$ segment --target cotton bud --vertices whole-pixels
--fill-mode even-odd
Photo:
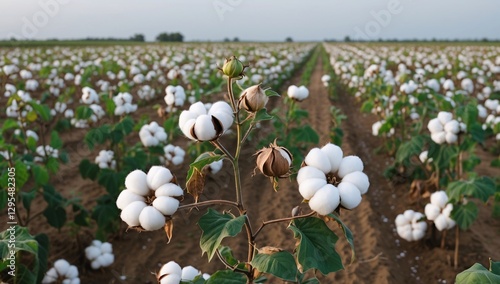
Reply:
[[[290,152],[285,148],[277,145],[276,141],[268,147],[260,150],[254,155],[257,155],[257,161],[256,159],[257,166],[262,173],[266,176],[271,177],[283,177],[287,176],[290,170],[292,163],[293,158]]]
[[[230,78],[235,78],[239,79],[240,78],[244,75],[243,70],[244,72],[245,67],[242,62],[238,60],[235,56],[233,56],[227,59],[226,59],[222,69],[223,74],[229,77]]]
[[[268,101],[268,98],[263,90],[260,85],[254,85],[244,90],[240,97],[238,104],[239,108],[242,108],[249,112],[256,112],[265,107]]]

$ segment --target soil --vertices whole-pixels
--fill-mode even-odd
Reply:
[[[500,260],[500,220],[491,218],[491,204],[481,205],[479,219],[470,230],[460,233],[460,258],[458,270],[453,269],[453,258],[455,234],[454,230],[447,233],[445,249],[441,249],[439,231],[433,237],[430,229],[423,241],[409,243],[399,238],[395,231],[394,218],[407,209],[422,211],[427,200],[412,203],[409,198],[409,184],[394,184],[382,177],[383,171],[390,162],[390,157],[374,153],[383,141],[371,135],[371,126],[376,120],[375,116],[359,113],[360,104],[347,94],[340,92],[336,100],[331,100],[320,78],[324,73],[321,56],[319,56],[309,85],[310,97],[301,103],[301,107],[309,111],[309,123],[320,135],[320,146],[328,142],[331,125],[329,107],[333,104],[349,117],[341,124],[345,135],[342,146],[345,155],[357,155],[363,160],[371,185],[360,206],[351,211],[341,211],[341,219],[353,231],[356,257],[352,260],[350,248],[339,229],[332,226],[339,238],[337,249],[344,262],[345,270],[325,276],[317,275],[322,283],[452,283],[457,273],[478,262],[488,267],[488,258]],[[42,232],[47,233],[51,241],[50,263],[62,257],[79,267],[82,283],[156,283],[155,272],[166,262],[173,260],[184,266],[191,265],[206,273],[225,268],[215,257],[209,264],[207,255],[203,255],[198,245],[201,232],[196,221],[207,211],[206,207],[189,211],[179,211],[174,218],[174,236],[169,244],[163,231],[147,232],[126,231],[123,225],[119,234],[108,240],[113,244],[115,262],[111,268],[93,271],[85,260],[83,249],[93,240],[93,228],[87,228],[75,233],[67,226],[60,231],[50,228],[42,217],[30,225],[30,232],[34,234]],[[290,216],[292,208],[300,204],[302,200],[295,182],[285,179],[280,180],[280,190],[276,193],[272,188],[270,181],[259,173],[254,174],[255,161],[252,155],[256,151],[257,137],[242,154],[242,184],[245,189],[244,200],[254,230],[265,220]],[[82,158],[94,159],[100,149],[89,151],[82,141],[86,130],[75,130],[63,135],[64,144],[69,153],[70,163],[62,166],[57,176],[52,181],[65,197],[79,196],[85,206],[92,207],[97,197],[104,193],[104,189],[92,181],[81,179],[77,166]],[[232,168],[227,162],[218,174],[208,177],[205,191],[199,201],[211,199],[234,199]],[[286,222],[266,226],[257,239],[257,247],[272,246],[292,251],[295,244],[292,232],[286,228]],[[245,259],[247,246],[243,232],[229,243],[241,253],[235,255],[241,259]],[[171,169],[183,185],[187,166]],[[135,118],[152,111],[150,105],[163,102],[161,97],[147,106],[142,108],[135,114]],[[492,169],[485,163],[479,170],[498,176],[500,171]],[[264,135],[272,131],[270,124],[263,124],[257,135]],[[272,98],[269,107],[282,107],[280,98]],[[285,86],[300,83],[300,74],[296,74]],[[34,213],[44,210],[44,202],[34,203]],[[223,142],[233,152],[234,146],[230,147],[231,137],[226,137]],[[232,208],[217,206],[218,210],[229,210]],[[301,204],[304,211],[309,212],[307,205]],[[281,281],[271,278],[271,283],[281,283]],[[481,157],[488,158],[488,153],[480,153]],[[188,196],[183,204],[193,201]]]

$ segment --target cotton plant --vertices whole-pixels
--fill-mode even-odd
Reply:
[[[172,145],[173,144],[169,144],[164,147],[164,155],[165,163],[168,165],[172,164],[172,165],[176,166],[181,164],[184,162],[185,152],[181,147]]]
[[[64,259],[60,259],[54,262],[54,266],[48,270],[42,280],[42,284],[58,283],[67,284],[80,284],[79,274],[78,270],[76,266],[72,265]]]
[[[147,174],[140,170],[136,170],[129,173],[125,180],[125,188],[120,194],[117,199],[116,204],[121,211],[120,218],[131,228],[139,230],[152,231],[157,230],[165,226],[167,219],[176,212],[179,207],[180,200],[182,200],[184,191],[175,183],[175,179],[169,169],[161,166],[152,166]]]
[[[98,240],[94,240],[89,246],[85,248],[85,254],[87,259],[90,263],[92,269],[96,270],[102,268],[111,266],[114,262],[115,259],[112,248],[112,244],[108,242],[102,242]]]
[[[436,118],[431,119],[428,123],[427,127],[431,134],[431,138],[435,143],[440,144],[446,143],[453,144],[457,142],[459,134],[465,131],[465,124],[454,119],[453,118],[453,114],[449,112],[441,111]]]
[[[137,92],[139,98],[144,100],[149,101],[155,98],[156,94],[155,90],[148,85],[143,85]]]
[[[398,215],[395,220],[396,230],[399,236],[409,242],[421,240],[425,235],[427,228],[427,224],[425,221],[425,215],[419,212],[416,212],[410,209],[411,210],[407,210],[402,214]]]
[[[43,146],[41,145],[36,148],[36,154],[39,156],[35,156],[34,159],[35,162],[42,162],[49,158],[49,157],[58,158],[59,156],[59,150],[57,149],[55,149],[49,145],[47,145]]]
[[[448,197],[445,191],[438,191],[431,194],[430,201],[425,207],[425,214],[428,220],[433,221],[436,227],[439,231],[448,230],[454,227],[456,223],[450,216],[453,209],[453,204],[448,203]]]
[[[145,147],[150,147],[157,146],[161,143],[165,142],[166,141],[168,136],[163,127],[159,126],[157,122],[153,121],[152,123],[146,124],[142,126],[139,132],[139,136],[142,143]]]
[[[162,266],[159,271],[156,275],[159,284],[177,284],[194,281],[196,279],[201,279],[206,281],[210,278],[210,274],[204,273],[192,266],[187,266],[182,268],[179,264],[174,261],[170,261]]]
[[[114,158],[114,152],[110,150],[101,150],[98,155],[95,159],[95,163],[102,169],[116,169],[116,162]]]
[[[135,112],[137,109],[137,104],[132,104],[132,100],[133,98],[131,94],[126,92],[123,93],[119,93],[114,98],[113,96],[113,101],[115,104],[115,108],[114,113],[117,117],[118,116]]]
[[[356,156],[343,156],[343,152],[341,148],[333,144],[329,143],[321,148],[315,148],[311,149],[305,158],[303,167],[298,171],[297,180],[299,187],[299,191],[303,198],[308,201],[309,206],[320,215],[327,215],[336,210],[339,206],[350,210],[356,208],[360,203],[362,199],[362,195],[368,191],[369,183],[368,176],[363,172],[364,166],[360,158]]]

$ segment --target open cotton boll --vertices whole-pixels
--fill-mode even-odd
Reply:
[[[51,283],[56,281],[59,275],[54,267],[51,267],[46,273],[42,281],[42,283]]]
[[[331,143],[327,144],[321,148],[321,150],[328,158],[330,162],[330,172],[334,172],[338,171],[340,165],[343,158],[343,153],[342,149],[338,146]]]
[[[140,170],[134,170],[128,174],[125,180],[125,185],[126,187],[129,191],[138,195],[145,196],[149,193],[149,189],[147,181],[147,174]]]
[[[64,259],[60,259],[55,262],[54,263],[54,267],[57,272],[58,275],[62,276],[67,275],[65,274],[69,272],[70,266],[69,262]]]
[[[326,179],[324,178],[312,178],[304,180],[300,185],[299,183],[299,192],[301,195],[305,200],[309,200],[316,194],[318,190],[327,184]]]
[[[339,167],[338,174],[340,178],[344,178],[347,174],[357,171],[363,172],[364,166],[362,161],[358,156],[350,155],[352,156],[347,156],[343,158],[341,162]]]
[[[322,179],[326,180],[326,176],[325,175],[322,171],[315,167],[311,166],[306,166],[299,169],[297,176],[297,181],[299,185],[303,182],[309,179]]]
[[[440,118],[433,118],[435,119],[431,119],[428,123],[427,129],[432,133],[430,134],[435,133],[442,132],[444,129],[443,125],[439,119]]]
[[[298,95],[299,97],[299,92],[300,92],[298,87],[294,85],[292,85],[288,87],[287,92],[288,97],[293,98],[297,97]]]
[[[104,253],[112,253],[112,247],[111,243],[107,242],[106,242],[102,244],[100,248],[101,248],[101,252]]]
[[[104,253],[97,259],[100,264],[101,267],[107,267],[114,263],[114,255],[110,253]]]
[[[441,209],[445,208],[445,207],[448,202],[448,197],[445,191],[438,191],[431,194],[430,200],[432,204],[440,208]]]
[[[431,133],[431,138],[435,143],[440,144],[444,144],[442,143],[446,142],[446,132],[444,131],[439,132]]]
[[[443,125],[444,125],[453,119],[453,114],[449,112],[442,111],[440,112],[439,112],[437,117],[441,123]]]
[[[325,154],[325,153],[318,148],[314,148],[309,151],[309,152],[305,158],[305,163],[309,166],[315,167],[316,168],[320,170],[324,173],[326,174],[330,172],[331,170],[331,166],[329,158]]]
[[[342,181],[338,186],[338,190],[340,195],[340,204],[344,207],[349,210],[353,209],[359,205],[362,199],[361,194],[358,188],[353,184],[349,182]]]
[[[158,197],[162,196],[177,197],[182,196],[184,192],[183,193],[183,189],[179,186],[175,184],[171,183],[167,183],[159,187],[155,192],[155,196]]]
[[[154,200],[152,204],[154,208],[155,208],[159,211],[164,215],[166,216],[170,216],[174,214],[177,210],[179,206],[179,200],[176,199],[171,197],[165,196],[159,196]]]
[[[161,277],[165,275],[175,275],[179,276],[179,281],[182,274],[182,270],[181,266],[174,261],[171,261],[162,266],[158,274],[159,277]]]
[[[424,151],[419,155],[419,159],[423,164],[428,163],[432,163],[433,159],[432,158],[428,158],[428,151]]]
[[[161,166],[152,166],[148,172],[147,177],[147,183],[148,187],[152,190],[156,190],[157,189],[163,185],[168,183],[172,180],[173,176],[169,169],[166,168]]]
[[[142,201],[134,201],[125,207],[122,211],[120,215],[121,219],[129,226],[132,227],[139,226],[140,222],[139,217],[143,209],[147,207],[146,203]]]
[[[223,160],[218,160],[220,161],[216,161],[209,164],[209,169],[212,174],[214,174],[218,173],[221,169],[223,165]]]
[[[450,132],[454,134],[458,134],[460,130],[459,123],[457,120],[451,120],[444,125],[444,129],[446,132]]]
[[[309,205],[311,209],[321,215],[327,215],[331,213],[339,206],[340,202],[340,194],[338,188],[330,184],[326,184],[317,191],[314,195],[309,201]]]
[[[458,138],[459,137],[455,134],[450,132],[447,132],[445,138],[445,139],[448,144],[452,144],[457,142]]]
[[[195,137],[199,140],[204,141],[208,141],[212,140],[217,137],[217,132],[215,128],[214,124],[212,120],[212,116],[208,115],[202,115],[197,118],[195,123],[194,126],[194,131]]]
[[[303,85],[298,88],[299,90],[299,98],[297,99],[302,100],[303,100],[307,98],[309,95],[309,90]]]
[[[65,276],[70,279],[72,279],[78,277],[79,274],[78,271],[77,267],[73,265],[69,266],[69,267],[67,271],[64,275]]]
[[[438,206],[431,203],[428,203],[425,207],[425,214],[427,218],[428,219],[433,221],[434,220],[439,216],[441,212],[441,208],[438,207]]]
[[[187,266],[182,269],[181,278],[182,281],[191,281],[197,276],[202,273],[200,271],[192,266]]]
[[[180,275],[172,274],[170,274],[166,276],[162,278],[161,277],[160,284],[179,284],[181,281],[182,280]]]
[[[141,227],[142,227],[146,230],[151,231],[157,230],[161,228],[165,225],[165,216],[159,211],[155,208],[151,206],[146,206],[141,212],[139,216],[139,220]]]
[[[378,136],[379,132],[380,129],[383,124],[383,121],[379,121],[375,122],[372,126],[372,135],[374,136]]]
[[[440,231],[448,229],[448,224],[447,217],[441,214],[434,220],[434,223],[437,229]]]
[[[87,259],[92,260],[96,258],[100,255],[101,255],[101,251],[98,247],[94,246],[90,246],[85,249],[85,252]]]
[[[369,181],[368,176],[364,173],[360,171],[356,171],[348,174],[343,177],[342,182],[342,183],[347,182],[351,183],[357,187],[361,194],[365,194],[368,190],[370,184]]]

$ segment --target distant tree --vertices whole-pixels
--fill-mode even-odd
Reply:
[[[345,36],[344,41],[345,42],[351,42],[351,40],[350,36]]]
[[[223,41],[226,42],[230,42],[230,39],[226,37],[226,39],[225,37]]]
[[[169,34],[164,32],[165,33],[161,33],[156,37],[156,41],[163,42],[182,42],[184,38],[184,37],[181,33],[177,33],[179,32]]]
[[[285,40],[285,42],[293,42],[293,39],[291,37],[287,37]]]
[[[240,41],[238,37],[234,37],[233,40],[233,42],[239,42]]]
[[[135,34],[131,37],[130,38],[131,41],[140,42],[144,42],[145,40],[145,36],[142,34]]]

